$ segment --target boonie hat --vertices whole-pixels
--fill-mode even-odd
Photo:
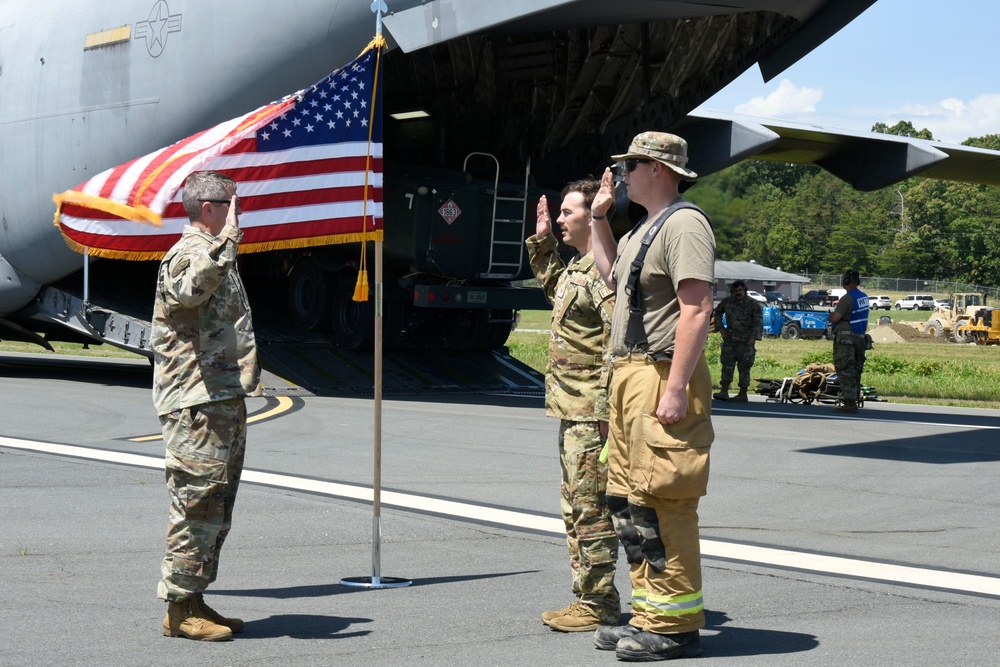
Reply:
[[[632,158],[655,160],[669,167],[688,179],[697,179],[697,174],[686,167],[688,161],[687,150],[687,142],[677,135],[661,132],[647,131],[636,136],[625,154],[613,155],[612,160],[621,161]]]

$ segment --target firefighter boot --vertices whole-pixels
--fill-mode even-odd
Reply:
[[[857,401],[849,400],[844,400],[842,403],[834,408],[835,412],[846,413],[858,413],[858,406]]]
[[[196,595],[179,602],[169,602],[167,612],[162,625],[163,636],[180,637],[203,641],[224,641],[233,639],[230,628],[217,624],[207,617],[199,605]]]
[[[615,650],[619,641],[623,638],[638,634],[641,632],[638,628],[629,624],[615,626],[605,626],[597,629],[594,636],[594,645],[599,650]]]
[[[741,402],[743,403],[748,402],[747,389],[741,387],[739,392],[736,395],[729,399],[732,402]]]
[[[238,618],[228,618],[223,616],[210,607],[205,601],[202,592],[195,596],[198,600],[198,605],[204,616],[219,625],[227,627],[234,633],[241,633],[245,626],[244,621]]]
[[[677,634],[659,634],[644,631],[621,639],[616,647],[616,656],[623,661],[653,661],[695,657],[701,654],[702,647],[698,630]]]
[[[724,385],[720,387],[720,391],[712,396],[714,399],[722,401],[729,401],[728,389],[728,385]]]

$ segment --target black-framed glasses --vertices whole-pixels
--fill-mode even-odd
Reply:
[[[627,158],[623,162],[624,171],[631,172],[636,169],[638,164],[643,163],[648,163],[653,161],[649,159],[633,158]]]

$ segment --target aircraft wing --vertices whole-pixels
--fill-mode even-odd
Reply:
[[[819,166],[861,191],[877,190],[913,176],[1000,186],[1000,151],[996,151],[911,138],[803,123],[798,123],[702,109],[698,109],[672,126],[673,130],[687,139],[691,147],[691,168],[701,175],[707,175],[747,158]]]

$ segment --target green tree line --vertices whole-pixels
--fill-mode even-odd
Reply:
[[[1000,216],[1000,187],[914,178],[874,192],[861,192],[817,167],[758,161],[746,161],[700,180],[685,196],[708,212],[716,232],[719,259],[752,261],[789,272],[841,273],[845,267],[855,267],[864,275],[950,280],[1000,286],[1000,255],[997,245]],[[934,140],[928,129],[916,130],[910,121],[902,121],[891,127],[879,122],[872,128],[874,132]],[[1000,133],[965,140],[962,145],[1000,150]]]

